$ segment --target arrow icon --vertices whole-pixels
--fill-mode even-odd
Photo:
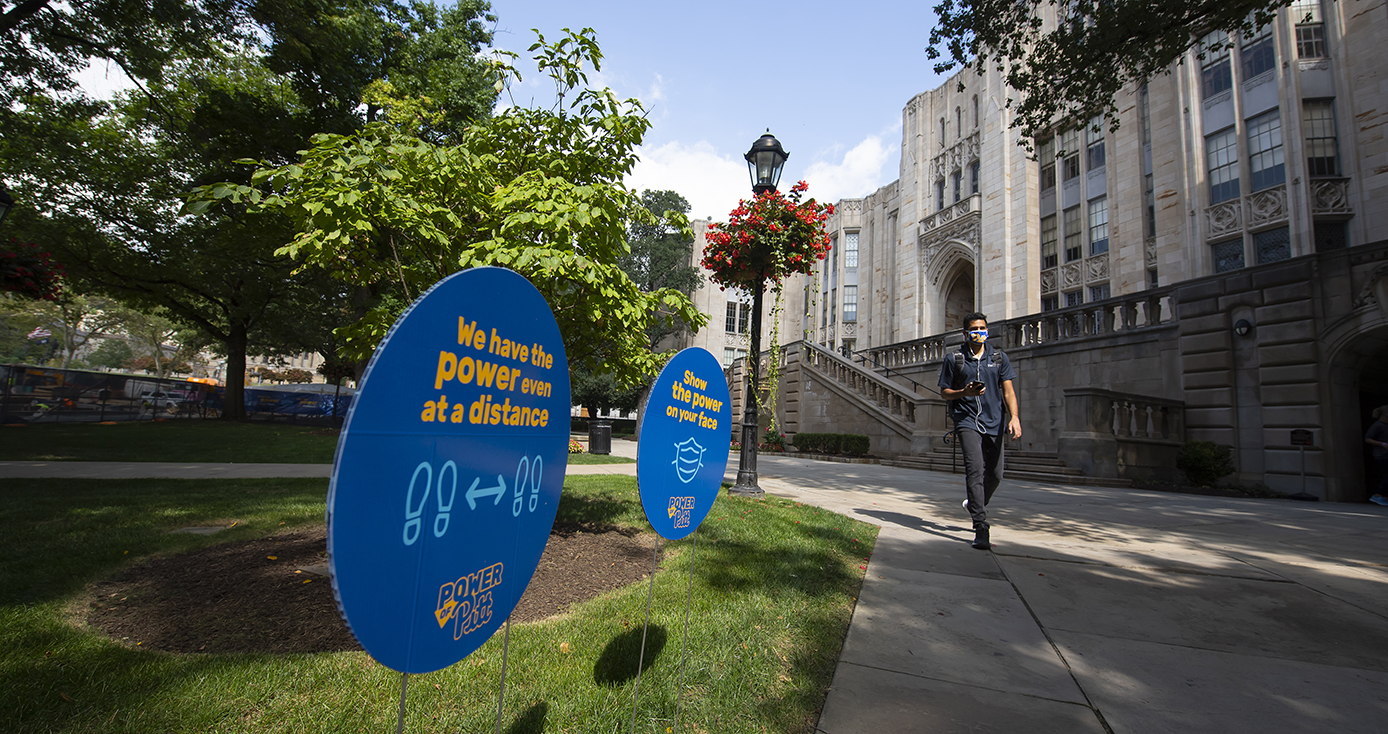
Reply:
[[[497,475],[498,485],[496,486],[479,490],[477,488],[480,481],[480,477],[476,479],[465,493],[465,497],[471,510],[476,510],[476,497],[495,496],[494,505],[499,503],[502,497],[506,492],[506,487],[502,475]]]

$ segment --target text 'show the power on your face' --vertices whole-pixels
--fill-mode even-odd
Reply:
[[[730,396],[722,366],[712,354],[701,348],[690,348],[680,352],[668,362],[653,385],[643,417],[638,449],[637,477],[644,511],[655,532],[668,539],[680,539],[690,534],[704,520],[716,499],[727,465],[732,432]]]
[[[341,434],[328,501],[328,549],[332,583],[342,614],[361,645],[380,663],[404,673],[425,673],[445,668],[472,653],[505,622],[533,576],[555,519],[567,463],[570,391],[566,354],[554,316],[541,294],[521,275],[502,268],[479,268],[457,273],[433,286],[400,317],[374,354]]]

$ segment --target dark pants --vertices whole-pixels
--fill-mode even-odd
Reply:
[[[1383,456],[1375,456],[1374,458],[1378,465],[1380,473],[1380,481],[1375,494],[1388,496],[1388,455]]]
[[[962,449],[969,512],[975,529],[988,526],[986,507],[1000,483],[1004,472],[1003,449],[1004,439],[1000,436],[984,435],[973,429],[965,428],[958,431],[959,443]]]

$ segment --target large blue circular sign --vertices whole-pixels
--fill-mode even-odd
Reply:
[[[487,640],[509,616],[534,574],[555,519],[567,462],[570,392],[566,355],[554,316],[540,293],[522,276],[501,268],[477,268],[452,275],[431,288],[396,322],[372,358],[341,433],[328,500],[328,547],[331,578],[340,610],[357,640],[379,662],[401,672],[425,674],[463,659]]]
[[[637,476],[644,513],[657,533],[668,539],[680,539],[690,534],[706,517],[717,497],[728,461],[731,432],[730,396],[722,366],[706,349],[690,348],[680,352],[665,366],[652,387],[643,418],[638,448]]]

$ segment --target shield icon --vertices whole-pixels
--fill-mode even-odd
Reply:
[[[703,465],[703,456],[706,448],[700,446],[693,437],[681,442],[675,443],[676,457],[673,462],[679,479],[686,484],[692,481],[699,470]]]

